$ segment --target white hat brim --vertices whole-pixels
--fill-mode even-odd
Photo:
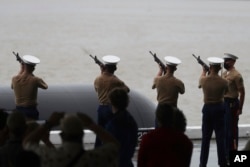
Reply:
[[[181,64],[181,60],[176,57],[171,56],[168,56],[164,57],[164,59],[165,60],[167,65],[171,65],[176,66],[180,64]]]
[[[117,64],[120,60],[120,58],[116,56],[112,55],[107,55],[102,58],[105,64]]]
[[[207,58],[207,59],[210,65],[219,65],[223,63],[225,61],[221,58],[217,57],[211,57]]]
[[[235,60],[239,58],[238,57],[232,54],[228,53],[224,53],[224,57],[222,58],[227,59],[231,59]]]
[[[22,58],[23,62],[26,64],[35,65],[40,63],[40,59],[37,58],[37,57],[30,55],[24,55]]]

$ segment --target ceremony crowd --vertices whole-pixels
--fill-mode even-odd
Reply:
[[[178,96],[185,93],[185,85],[182,80],[175,77],[174,73],[181,62],[177,57],[168,56],[164,58],[167,63],[162,63],[153,52],[152,54],[159,65],[159,70],[153,81],[152,89],[156,89],[158,103],[155,111],[155,129],[142,136],[142,140],[138,143],[138,124],[127,109],[130,101],[130,88],[120,79],[115,74],[120,57],[112,55],[104,56],[101,61],[94,57],[95,62],[100,66],[101,73],[94,81],[93,85],[97,94],[99,103],[97,110],[97,121],[93,121],[86,113],[83,108],[81,112],[67,114],[63,111],[54,111],[48,119],[42,125],[36,122],[39,118],[39,112],[47,112],[37,110],[37,98],[38,88],[48,89],[46,82],[33,74],[36,66],[40,61],[36,56],[26,55],[20,57],[18,53],[14,53],[20,63],[20,70],[17,75],[12,78],[11,84],[15,97],[15,109],[11,112],[7,112],[3,109],[0,110],[0,167],[100,167],[134,167],[132,159],[138,145],[137,167],[190,167],[194,143],[185,134],[187,122],[185,115],[178,107]],[[238,57],[229,53],[225,53],[223,58],[213,57],[208,58],[209,65],[204,64],[198,56],[197,60],[203,67],[199,81],[199,86],[202,90],[204,102],[202,109],[202,128],[200,160],[200,167],[206,167],[209,157],[209,149],[211,137],[214,130],[216,139],[218,163],[220,167],[230,166],[229,152],[238,149],[238,121],[243,109],[245,94],[243,76],[235,69],[235,64]],[[93,131],[96,135],[95,145],[93,149],[88,150],[84,148],[84,133],[85,129]],[[63,143],[59,146],[55,146],[49,139],[50,131],[55,127],[59,127],[61,131],[60,136]],[[250,150],[248,142],[244,150]],[[225,68],[224,72],[220,75],[221,68]]]

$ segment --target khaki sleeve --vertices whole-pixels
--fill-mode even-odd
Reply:
[[[180,82],[180,87],[179,85],[180,89],[180,94],[184,94],[185,92],[185,86],[183,82]]]
[[[241,75],[237,75],[236,79],[235,80],[236,85],[238,89],[238,90],[244,87],[244,81],[242,76]]]
[[[46,89],[48,89],[48,85],[40,78],[37,78],[37,83],[39,88]]]

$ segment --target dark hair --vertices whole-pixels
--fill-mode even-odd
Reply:
[[[156,117],[158,122],[160,126],[165,127],[172,128],[178,131],[185,132],[186,128],[186,120],[185,116],[182,111],[175,107],[171,106],[167,104],[158,104],[156,111]]]
[[[166,67],[169,71],[173,72],[177,70],[177,67],[173,65],[167,65]]]
[[[111,73],[115,73],[113,72],[116,71],[117,67],[116,68],[116,64],[106,64],[105,66],[105,70],[106,70]]]
[[[35,65],[27,64],[25,64],[25,66],[27,70],[27,71],[32,72],[34,71],[35,67]]]
[[[126,90],[122,88],[115,88],[113,89],[112,89],[108,96],[109,100],[111,104],[112,105],[116,108],[120,110],[122,110],[126,109],[129,103],[129,98],[128,94]]]
[[[211,69],[212,68],[217,72],[219,72],[220,71],[222,67],[221,64],[213,64],[215,65],[211,65]]]

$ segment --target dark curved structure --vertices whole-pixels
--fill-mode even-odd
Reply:
[[[86,113],[90,116],[96,121],[97,115],[97,110],[98,102],[97,95],[92,85],[49,85],[49,87],[47,90],[43,90],[39,89],[38,96],[38,109],[40,114],[39,117],[40,120],[46,120],[50,115],[53,111],[76,112],[82,112]],[[145,97],[132,89],[129,94],[130,98],[130,103],[128,109],[135,119],[137,123],[139,128],[145,128],[154,127],[155,117],[154,113],[156,106],[155,104]],[[14,93],[10,86],[2,86],[0,89],[0,108],[3,108],[7,110],[11,110],[15,108],[14,97]]]

